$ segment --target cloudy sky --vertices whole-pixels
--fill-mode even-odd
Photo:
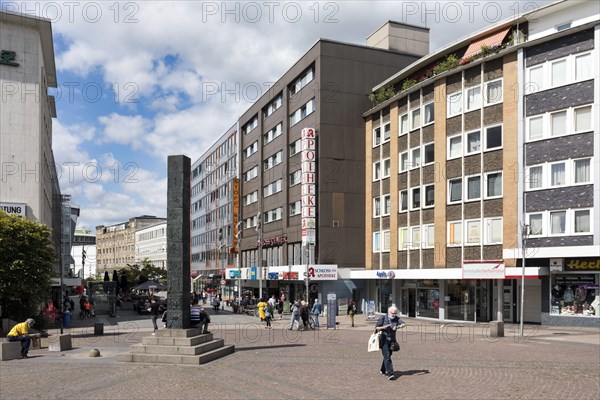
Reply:
[[[279,77],[321,37],[365,45],[365,38],[388,20],[430,27],[430,49],[434,50],[471,32],[549,2],[511,0],[507,1],[415,1],[351,1],[299,2],[260,1],[254,2],[168,1],[56,1],[48,2],[0,1],[2,9],[38,15],[52,20],[59,89],[55,91],[58,118],[54,122],[54,151],[63,194],[71,194],[74,203],[82,206],[78,225],[90,228],[117,223],[142,214],[166,216],[166,159],[170,154],[185,154],[194,162]]]

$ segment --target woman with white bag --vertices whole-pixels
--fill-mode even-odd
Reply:
[[[387,314],[380,317],[375,326],[375,332],[381,332],[379,343],[379,346],[382,352],[383,358],[380,370],[380,374],[387,376],[389,381],[395,379],[391,356],[393,351],[399,351],[399,345],[396,339],[396,333],[397,329],[405,327],[405,323],[397,315],[398,311],[395,306],[390,306],[388,310]]]

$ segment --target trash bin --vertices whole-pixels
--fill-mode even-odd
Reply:
[[[94,335],[103,335],[103,323],[94,323]]]
[[[63,314],[63,328],[70,328],[71,314],[71,313],[69,309],[66,309]]]
[[[500,337],[504,337],[504,322],[502,321],[491,321],[490,324],[490,337],[496,338]]]

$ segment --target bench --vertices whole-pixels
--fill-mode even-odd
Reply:
[[[4,361],[16,359],[21,359],[21,342],[17,341],[13,342],[3,341],[0,345],[0,361]]]

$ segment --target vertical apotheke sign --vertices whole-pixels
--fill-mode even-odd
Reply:
[[[302,145],[301,161],[302,183],[302,196],[301,200],[302,210],[302,244],[316,244],[316,206],[317,202],[316,181],[317,176],[316,171],[316,136],[314,128],[304,128],[301,135]]]

